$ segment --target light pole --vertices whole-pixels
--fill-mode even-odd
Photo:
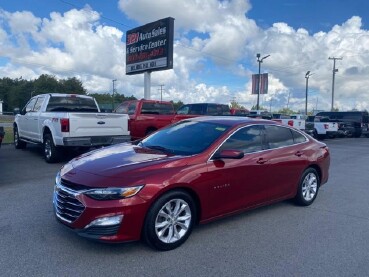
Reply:
[[[313,74],[309,71],[307,71],[305,75],[306,81],[306,93],[305,97],[306,95],[305,100],[305,115],[307,115],[307,111],[308,95],[308,83],[309,77]]]
[[[257,101],[257,105],[256,110],[259,110],[259,103],[261,87],[261,74],[260,76],[261,70],[261,64],[263,61],[265,59],[271,55],[264,56],[264,57],[260,59],[260,53],[257,53],[256,58],[257,56],[257,62],[259,63],[258,78],[258,90]]]
[[[114,109],[114,103],[115,103],[114,99],[115,87],[115,82],[118,80],[114,79],[112,81],[113,85],[112,98],[112,112]]]

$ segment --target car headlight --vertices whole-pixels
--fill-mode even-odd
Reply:
[[[83,193],[86,195],[96,200],[115,200],[129,198],[137,194],[144,186],[145,185],[142,185],[138,186],[123,188],[106,188],[92,189],[85,192]]]
[[[55,183],[56,185],[60,185],[61,183],[61,178],[60,171],[59,171],[56,176],[55,179]]]

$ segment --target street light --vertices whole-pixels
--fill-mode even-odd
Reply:
[[[305,97],[306,95],[305,104],[305,115],[307,115],[307,111],[308,95],[308,81],[310,76],[313,75],[310,71],[307,71],[305,75],[306,81],[306,93]]]
[[[259,103],[261,87],[261,74],[260,76],[261,70],[261,63],[262,63],[264,59],[268,58],[271,55],[264,56],[264,57],[260,59],[260,53],[257,53],[256,58],[257,56],[257,62],[259,63],[258,80],[259,85],[258,86],[257,104],[257,105],[256,109],[259,110]]]

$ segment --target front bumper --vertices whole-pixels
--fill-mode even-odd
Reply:
[[[141,231],[147,208],[147,202],[143,201],[140,197],[136,196],[127,199],[104,201],[100,201],[92,199],[78,191],[69,189],[60,185],[55,185],[53,199],[54,213],[58,221],[71,229],[79,235],[87,238],[107,242],[121,242],[139,240],[141,235]],[[121,217],[121,222],[105,225],[97,225],[92,223],[104,218],[113,218],[115,217]]]

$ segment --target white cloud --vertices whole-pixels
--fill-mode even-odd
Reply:
[[[160,99],[159,85],[164,84],[163,99],[187,102],[198,102],[203,101],[228,103],[234,97],[248,108],[256,104],[256,96],[251,94],[251,75],[257,73],[258,67],[255,54],[270,55],[261,65],[261,72],[269,72],[269,94],[261,97],[261,103],[267,107],[271,102],[273,108],[289,107],[296,110],[305,108],[305,74],[308,70],[314,73],[309,80],[309,108],[329,109],[331,101],[332,69],[332,61],[327,57],[343,57],[336,63],[335,106],[341,109],[369,109],[369,98],[367,94],[369,66],[369,31],[362,28],[361,18],[356,16],[350,18],[345,22],[335,25],[330,31],[311,34],[305,29],[301,28],[296,30],[284,22],[277,22],[267,29],[263,29],[257,26],[254,20],[247,18],[247,13],[251,7],[249,2],[245,0],[220,1],[216,0],[177,0],[173,6],[173,0],[119,0],[119,8],[139,25],[170,16],[175,19],[174,69],[152,73],[152,98]],[[0,9],[0,56],[6,57],[7,64],[0,66],[0,75],[14,78],[34,78],[43,73],[55,75],[61,78],[78,76],[89,92],[108,92],[112,90],[112,79],[117,79],[117,91],[129,95],[143,98],[143,75],[125,75],[125,42],[124,31],[103,23],[99,13],[88,6],[80,10],[74,9],[64,13],[52,12],[48,18],[40,18],[28,11],[10,13]],[[237,85],[230,80],[240,80]],[[213,83],[209,78],[214,73]]]

